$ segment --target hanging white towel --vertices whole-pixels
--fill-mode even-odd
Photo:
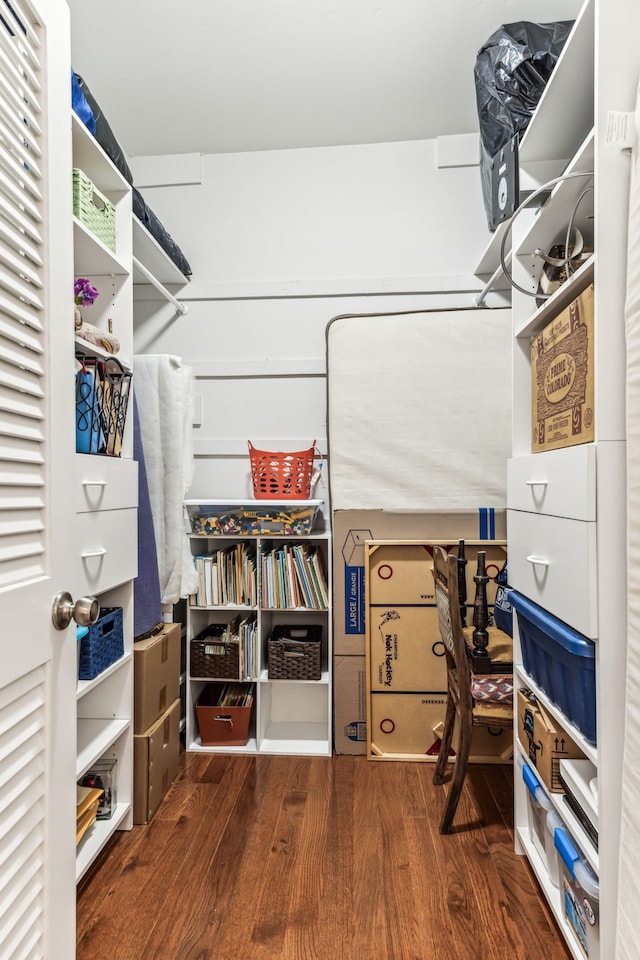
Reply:
[[[134,357],[134,386],[139,413],[141,433],[157,549],[161,598],[162,604],[171,604],[195,591],[197,587],[195,571],[183,520],[183,501],[191,481],[193,470],[192,412],[193,408],[193,374],[191,368],[184,366],[180,358],[166,355],[139,355]]]

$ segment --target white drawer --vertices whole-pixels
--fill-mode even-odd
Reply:
[[[76,524],[78,535],[78,572],[79,580],[77,591],[90,594],[97,594],[135,578],[137,574],[137,509],[125,509],[82,513],[77,515]]]
[[[507,465],[507,505],[512,509],[588,521],[596,520],[596,445],[581,445],[575,447],[510,459]]]
[[[597,639],[597,596],[596,523],[508,510],[507,525],[509,549],[508,567],[509,585],[590,639]]]
[[[76,512],[81,513],[89,511],[124,509],[137,506],[138,494],[138,462],[129,459],[76,454],[76,475],[77,479]]]

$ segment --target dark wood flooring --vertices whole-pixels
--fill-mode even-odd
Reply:
[[[569,960],[570,956],[524,859],[514,854],[511,769],[503,766],[471,766],[451,835],[442,837],[437,830],[446,788],[433,786],[431,763],[371,762],[362,757],[304,758],[190,754],[182,759],[181,771],[151,823],[117,835],[78,889],[77,960],[396,960]]]

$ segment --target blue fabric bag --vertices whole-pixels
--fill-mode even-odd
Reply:
[[[95,135],[96,129],[96,121],[92,110],[80,86],[77,78],[72,68],[71,73],[71,95],[72,109],[85,125],[92,135]]]

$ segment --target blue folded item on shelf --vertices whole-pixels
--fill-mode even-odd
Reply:
[[[72,109],[87,128],[92,135],[95,135],[96,127],[96,121],[92,110],[81,88],[75,72],[71,68],[71,95]]]
[[[595,643],[576,631],[513,589],[509,598],[517,616],[524,669],[540,688],[563,713],[582,733],[591,744],[596,744],[597,737],[596,728]]]

